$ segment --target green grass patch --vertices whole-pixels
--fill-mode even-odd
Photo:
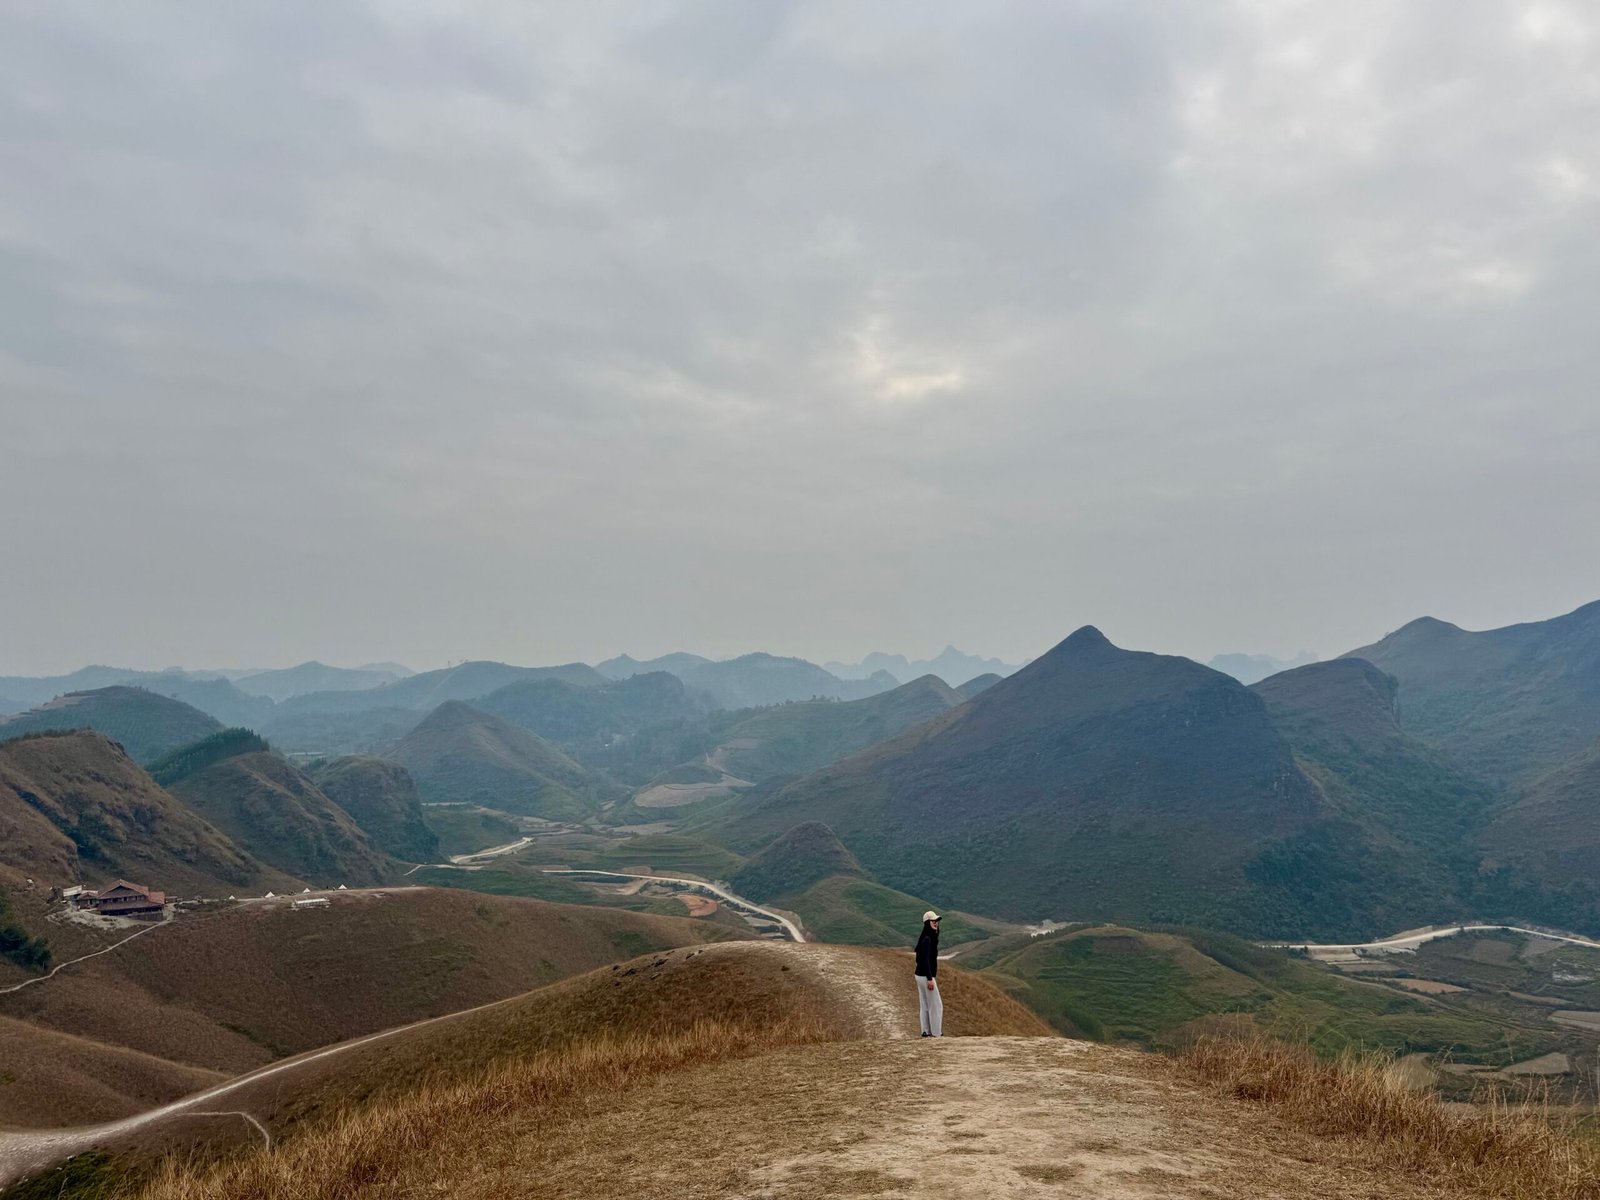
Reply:
[[[925,901],[858,877],[839,875],[825,879],[802,892],[773,900],[773,906],[798,913],[807,929],[823,941],[857,945],[914,947],[920,932],[922,913],[930,907]],[[941,949],[986,936],[986,932],[959,915],[945,913],[941,922]]]

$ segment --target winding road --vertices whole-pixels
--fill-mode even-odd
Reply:
[[[1562,934],[1520,926],[1500,924],[1466,924],[1409,932],[1378,941],[1347,944],[1325,944],[1282,942],[1269,943],[1275,948],[1296,949],[1311,952],[1404,952],[1411,951],[1430,941],[1472,932],[1507,931],[1593,949],[1600,950],[1600,942],[1569,934]]]
[[[635,879],[675,884],[705,893],[727,904],[734,909],[750,912],[780,925],[794,942],[806,942],[803,930],[792,920],[775,911],[760,906],[717,885],[701,880],[653,874],[639,874],[595,869],[573,868],[543,868],[543,873],[560,875],[593,876],[622,879]]]

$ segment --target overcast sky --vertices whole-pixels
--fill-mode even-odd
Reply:
[[[1426,612],[1475,628],[1550,616],[1600,596],[1600,12],[1590,3],[821,3],[246,2],[52,3],[0,8],[0,674],[41,673],[99,661],[133,666],[582,659],[684,648],[719,656],[758,648],[822,659],[959,647],[1018,661],[1092,622],[1122,645],[1181,653],[1345,651]]]

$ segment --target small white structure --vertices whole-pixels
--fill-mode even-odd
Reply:
[[[264,899],[271,899],[276,898],[275,893],[270,891],[265,894]]]
[[[325,897],[309,897],[307,898],[298,898],[293,901],[293,908],[298,909],[321,908],[329,907],[330,901]]]
[[[336,890],[343,891],[348,890],[346,885],[341,883]]]

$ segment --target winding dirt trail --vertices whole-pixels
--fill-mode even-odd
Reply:
[[[44,975],[34,977],[17,984],[0,989],[0,995],[15,993],[33,985],[41,984],[53,978],[64,969],[78,963],[107,954],[142,936],[171,923],[173,919],[169,912],[161,921],[153,923],[106,947],[61,963]]]
[[[122,1141],[171,1123],[200,1119],[232,1118],[245,1120],[270,1146],[273,1136],[256,1114],[227,1106],[231,1095],[266,1079],[284,1076],[367,1045],[519,1001],[520,995],[367,1035],[276,1062],[144,1113],[98,1125],[40,1130],[0,1130],[0,1187],[69,1156]],[[915,1032],[915,1017],[897,1009],[891,997],[890,976],[883,964],[847,947],[767,941],[733,941],[696,947],[697,955],[754,954],[784,956],[785,965],[804,973],[837,998],[840,1006],[859,1015],[860,1036],[878,1039],[904,1038]]]

